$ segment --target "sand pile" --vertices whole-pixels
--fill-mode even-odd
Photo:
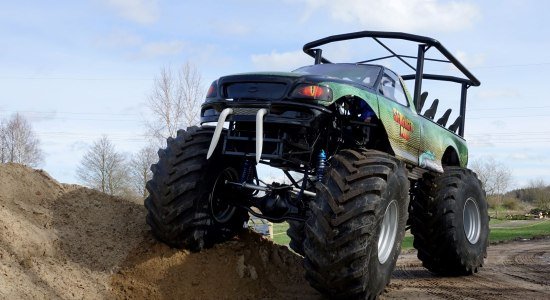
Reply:
[[[43,171],[35,170],[16,164],[0,164],[0,298],[84,298],[88,299],[109,298],[168,298],[191,299],[310,298],[317,298],[318,294],[312,290],[302,276],[301,258],[284,247],[275,245],[254,233],[245,233],[236,239],[200,253],[192,253],[182,250],[173,249],[154,241],[144,221],[146,212],[143,206],[123,199],[106,195],[83,187],[60,184]]]

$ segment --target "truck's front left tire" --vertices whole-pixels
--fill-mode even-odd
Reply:
[[[330,298],[353,299],[374,299],[383,291],[389,281],[401,248],[401,243],[404,236],[409,198],[409,182],[404,164],[386,153],[369,150],[358,151],[350,150],[342,150],[329,161],[330,166],[322,183],[317,183],[317,196],[310,206],[312,214],[307,220],[305,228],[306,236],[304,244],[306,277],[312,286]]]
[[[244,210],[231,205],[235,200],[234,198],[240,196],[238,192],[228,191],[224,181],[238,181],[238,165],[228,160],[223,160],[218,147],[210,159],[206,159],[207,150],[212,139],[214,129],[210,127],[190,127],[186,130],[179,130],[176,139],[169,138],[167,142],[167,148],[159,150],[159,162],[151,166],[153,177],[146,185],[149,195],[144,202],[148,212],[146,221],[150,225],[153,235],[158,239],[173,247],[189,249],[193,251],[198,251],[233,237],[239,231],[243,229],[244,222],[248,219],[248,213]]]

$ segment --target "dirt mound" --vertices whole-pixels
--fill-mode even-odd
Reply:
[[[0,287],[0,298],[101,298],[110,296],[109,277],[131,250],[141,242],[144,230],[143,226],[144,208],[116,197],[111,197],[83,187],[62,185],[50,177],[46,172],[15,164],[0,165],[0,274],[3,278]]]
[[[255,233],[248,232],[234,240],[204,251],[197,253],[171,249],[150,239],[134,252],[125,263],[122,269],[112,277],[112,285],[118,298],[132,298],[136,299],[151,298],[184,299],[292,299],[298,297],[302,299],[318,299],[317,293],[309,287],[303,276],[300,258],[285,247],[275,245]]]
[[[170,248],[153,240],[144,221],[146,212],[143,206],[79,186],[60,184],[43,171],[35,170],[16,164],[0,164],[0,282],[0,298],[85,298],[89,299],[108,298],[197,298],[208,299],[229,298],[233,299],[268,298],[314,298],[318,296],[307,284],[303,278],[300,258],[285,247],[275,245],[254,233],[247,233],[234,240],[199,253],[194,253]]]

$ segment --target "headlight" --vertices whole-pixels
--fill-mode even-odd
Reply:
[[[302,84],[295,87],[290,96],[290,98],[297,99],[307,99],[325,101],[332,101],[332,90],[328,87],[319,85],[307,84]]]

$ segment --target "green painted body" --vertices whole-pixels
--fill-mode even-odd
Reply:
[[[327,81],[320,84],[330,87],[334,93],[332,102],[320,101],[316,103],[325,106],[329,106],[343,97],[354,96],[366,102],[373,110],[381,121],[387,133],[392,149],[397,157],[405,161],[436,172],[443,172],[442,159],[446,150],[450,147],[457,153],[461,167],[466,167],[468,162],[468,149],[464,139],[429,119],[422,116],[417,113],[410,93],[406,90],[409,107],[404,106],[385,97],[355,86],[341,83]]]
[[[417,113],[413,99],[401,78],[407,96],[408,106],[402,105],[376,93],[371,89],[354,84],[348,84],[341,81],[331,81],[328,77],[327,80],[316,84],[332,88],[332,101],[315,101],[319,105],[327,107],[345,97],[353,96],[366,102],[372,109],[383,124],[393,151],[398,158],[410,164],[436,172],[443,172],[442,159],[446,150],[452,148],[457,155],[460,167],[466,167],[468,162],[468,152],[466,141],[460,136]],[[255,72],[251,73],[234,74],[238,76],[252,76],[256,75],[292,78],[299,78],[302,74],[287,72]]]

